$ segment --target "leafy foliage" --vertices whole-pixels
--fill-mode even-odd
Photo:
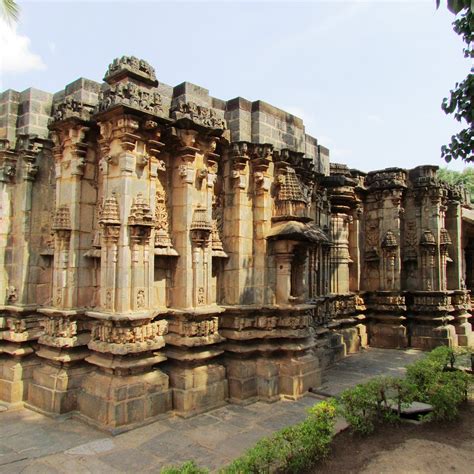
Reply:
[[[439,420],[453,420],[458,414],[458,407],[461,402],[467,399],[469,388],[472,383],[472,377],[464,372],[457,370],[453,370],[455,361],[456,353],[453,349],[446,347],[438,347],[430,353],[424,358],[407,367],[407,374],[406,378],[408,382],[416,386],[416,397],[421,401],[427,402],[433,406],[433,410],[431,418]]]
[[[471,71],[463,81],[456,83],[454,89],[450,91],[450,97],[443,99],[442,106],[443,111],[447,114],[453,114],[455,119],[459,122],[468,125],[464,129],[451,137],[451,142],[447,145],[443,145],[441,149],[441,155],[448,163],[453,159],[460,158],[467,162],[474,162],[474,67],[471,67]],[[453,23],[453,28],[456,33],[461,36],[465,44],[464,52],[464,56],[471,59],[474,58],[474,52],[473,48],[474,38],[474,17],[473,8],[474,2],[471,0],[448,0],[448,8],[458,16]],[[437,7],[441,2],[437,0]]]
[[[470,194],[470,198],[472,203],[474,203],[474,168],[470,168],[466,167],[462,172],[451,170],[444,168],[439,169],[437,174],[439,179],[448,183],[452,185],[461,185],[465,187]]]
[[[455,14],[459,13],[460,12],[464,9],[473,9],[474,2],[471,0],[447,0],[447,6],[450,11]],[[436,5],[438,9],[442,0],[436,0]]]
[[[222,474],[236,474],[282,472],[286,473],[301,472],[310,468],[318,461],[324,458],[329,452],[329,448],[333,435],[336,413],[335,401],[322,401],[310,409],[308,418],[299,424],[282,429],[271,437],[262,439],[252,448],[221,471]]]
[[[438,347],[422,359],[408,366],[406,378],[379,377],[345,391],[341,394],[339,402],[339,412],[346,420],[354,431],[363,434],[370,434],[379,423],[399,421],[402,409],[416,400],[428,403],[433,406],[433,411],[429,418],[440,420],[452,420],[458,415],[458,405],[467,398],[469,388],[472,383],[472,377],[464,372],[455,369],[455,360],[458,353],[449,347]]]
[[[374,431],[377,424],[385,422],[395,422],[399,420],[402,408],[408,406],[414,399],[416,392],[416,387],[410,382],[400,378],[382,377],[378,377],[373,379],[366,383],[357,385],[356,387],[346,390],[341,394],[339,402],[339,412],[346,420],[354,431],[363,434],[368,434]]]
[[[3,17],[8,21],[12,20],[14,21],[18,21],[19,13],[19,7],[15,1],[13,0],[1,0],[1,12]]]

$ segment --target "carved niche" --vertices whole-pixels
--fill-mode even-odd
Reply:
[[[222,257],[226,258],[227,254],[225,253],[222,241],[223,231],[223,222],[224,200],[224,193],[221,193],[213,195],[212,218],[212,229],[211,233],[212,247],[212,257]]]

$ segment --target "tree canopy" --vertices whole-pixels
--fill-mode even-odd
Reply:
[[[461,172],[456,171],[445,168],[438,169],[438,178],[452,185],[462,185],[469,191],[470,195],[471,203],[474,203],[474,168],[466,168]]]
[[[474,10],[474,0],[447,0],[447,7],[452,13],[456,14],[460,12],[464,9],[469,9]],[[438,8],[439,8],[441,1],[442,0],[436,0],[437,9]]]
[[[450,91],[450,96],[442,101],[442,109],[447,114],[453,114],[455,119],[459,122],[466,125],[461,131],[451,137],[451,142],[447,145],[443,145],[441,149],[441,155],[448,163],[453,159],[460,158],[467,162],[474,162],[474,67],[471,67],[470,72],[464,80],[455,84],[454,89]],[[460,35],[465,44],[464,50],[464,56],[470,59],[474,58],[474,51],[473,47],[474,39],[474,0],[447,0],[447,8],[457,16],[453,24],[453,28],[456,33]],[[437,8],[440,4],[440,0],[436,0]]]

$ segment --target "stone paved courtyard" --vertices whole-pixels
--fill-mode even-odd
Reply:
[[[271,404],[259,402],[246,406],[229,405],[186,420],[170,416],[147,426],[113,437],[71,418],[53,419],[28,410],[0,413],[0,473],[69,473],[156,472],[165,465],[180,463],[192,458],[200,465],[215,469],[226,464],[239,455],[261,438],[285,426],[297,423],[305,418],[307,409],[319,400],[316,395],[309,395],[297,401],[281,401]],[[395,350],[369,349],[361,353],[347,357],[328,370],[324,375],[320,393],[335,395],[346,388],[381,374],[397,376],[403,373],[405,366],[421,356],[421,352],[413,350],[399,351]]]

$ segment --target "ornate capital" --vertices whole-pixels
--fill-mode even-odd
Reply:
[[[13,182],[14,178],[16,174],[16,165],[17,159],[14,151],[10,148],[10,144],[8,140],[4,139],[0,139],[0,182],[9,183]]]
[[[261,194],[270,190],[271,186],[271,179],[268,173],[269,167],[272,160],[272,153],[273,149],[272,145],[263,144],[265,145],[253,145],[251,150],[252,160],[252,165],[255,189],[257,194]]]
[[[250,144],[246,142],[232,142],[231,161],[231,167],[230,176],[234,183],[234,185],[241,189],[245,189],[247,185],[247,170],[248,172],[247,164],[250,159],[250,153],[249,148]]]
[[[43,142],[39,140],[36,136],[32,136],[24,135],[25,136],[20,136],[17,145],[17,149],[23,163],[22,168],[22,177],[27,181],[34,181],[39,169],[37,162],[38,155],[43,151],[44,146]]]

